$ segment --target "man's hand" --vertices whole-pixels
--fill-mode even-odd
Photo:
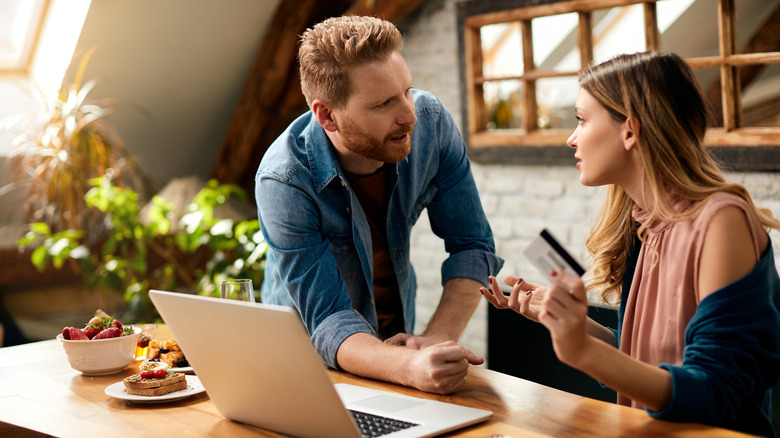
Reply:
[[[444,343],[453,344],[458,345],[451,341],[441,340],[436,340],[429,336],[417,336],[404,333],[400,333],[384,341],[387,344],[394,345],[419,350]],[[476,355],[469,350],[462,347],[466,354],[466,358],[470,364],[479,365],[484,363],[484,359]]]
[[[428,392],[443,394],[449,394],[459,389],[464,382],[470,364],[479,365],[485,360],[475,355],[467,349],[452,341],[447,341],[423,346],[419,345],[428,341],[424,338],[406,335],[393,337],[398,341],[415,343],[420,348],[383,342],[369,333],[356,333],[346,339],[341,345],[337,354],[339,366],[344,370],[356,375],[395,383],[416,388]]]
[[[469,364],[482,364],[484,360],[476,356],[468,350],[452,341],[447,341],[417,350],[408,364],[409,381],[408,385],[427,392],[442,394],[449,394],[458,390],[465,382],[465,378],[468,372]]]
[[[447,341],[447,339],[436,339],[431,336],[418,336],[405,333],[399,333],[385,340],[385,343],[414,349],[420,349]]]

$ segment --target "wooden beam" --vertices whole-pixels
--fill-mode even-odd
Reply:
[[[739,98],[740,94],[737,86],[738,76],[738,72],[735,67],[724,63],[720,66],[721,82],[721,112],[723,119],[723,125],[726,131],[733,130],[739,126]],[[736,44],[735,13],[734,0],[719,0],[718,5],[719,41],[720,55],[725,57],[736,53]]]
[[[588,68],[593,61],[593,46],[592,23],[592,13],[589,11],[580,11],[578,15],[577,40],[577,44],[580,56],[580,70]]]
[[[416,10],[423,0],[356,0],[354,3],[343,15],[368,16],[375,16],[391,22],[397,24],[401,22],[410,14]]]
[[[280,84],[286,83],[289,76],[295,74],[293,68],[299,34],[308,23],[316,0],[300,0],[295,2],[281,1],[272,20],[248,77],[243,93],[237,106],[211,176],[223,183],[237,183],[247,166],[258,138],[268,127],[269,115],[282,97],[283,88]]]
[[[538,112],[536,92],[536,81],[532,79],[527,79],[522,81],[523,87],[523,128],[529,133],[537,130],[538,126]],[[520,22],[522,43],[522,52],[524,73],[533,72],[536,68],[533,53],[532,20],[524,20]]]
[[[260,160],[268,147],[295,118],[307,110],[305,100],[301,92],[296,59],[299,35],[307,28],[328,17],[343,15],[374,15],[397,24],[418,7],[422,0],[359,0],[353,3],[349,0],[318,1],[314,0],[280,1],[251,71],[211,174],[220,182],[239,184],[251,193],[254,187],[254,175]]]
[[[780,50],[780,4],[772,13],[768,14],[764,22],[756,31],[747,44],[739,54],[733,54],[732,58],[744,58],[749,61],[755,58],[758,63],[750,63],[740,68],[739,83],[740,89],[744,89],[754,81],[766,66],[760,62],[776,62],[776,55]],[[722,116],[721,89],[720,81],[715,80],[707,88],[706,95],[720,121]],[[730,65],[738,65],[739,63],[728,59]],[[721,60],[717,56],[719,65]]]
[[[661,45],[660,42],[660,35],[657,24],[657,8],[655,2],[645,2],[643,5],[643,12],[645,31],[645,44],[647,50],[659,50]]]
[[[468,118],[468,133],[476,133],[486,129],[487,117],[484,98],[484,89],[482,83],[476,80],[477,77],[481,77],[485,74],[483,70],[484,64],[481,37],[481,33],[479,27],[464,26],[464,43],[466,62],[466,92],[469,111],[467,112]]]

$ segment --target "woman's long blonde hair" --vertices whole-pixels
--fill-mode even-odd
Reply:
[[[746,200],[756,213],[765,227],[780,229],[780,222],[774,218],[769,210],[755,208],[748,191],[742,185],[726,182],[720,168],[703,144],[708,115],[706,102],[693,72],[683,59],[673,53],[647,52],[619,56],[580,73],[579,85],[605,107],[616,121],[623,122],[629,119],[636,121],[638,128],[637,147],[642,160],[644,179],[643,183],[649,219],[640,225],[633,219],[632,214],[635,204],[622,188],[616,185],[609,186],[603,209],[586,243],[593,260],[588,290],[600,290],[603,301],[614,302],[619,300],[628,254],[637,235],[641,240],[647,224],[655,220],[669,222],[682,220],[695,213],[705,200],[720,192],[728,192]],[[682,200],[694,206],[682,213],[674,208],[674,200]]]

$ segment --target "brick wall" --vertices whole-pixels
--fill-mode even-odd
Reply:
[[[473,170],[483,204],[495,236],[498,254],[507,261],[498,277],[500,282],[505,274],[521,274],[532,279],[539,278],[538,272],[526,262],[521,253],[522,249],[542,227],[547,227],[568,246],[575,256],[586,262],[584,241],[600,208],[603,197],[603,189],[585,187],[579,184],[579,172],[573,167],[502,165],[481,165],[474,162]],[[459,124],[461,120],[460,90],[458,56],[456,0],[429,0],[400,27],[405,37],[404,55],[414,79],[414,86],[431,92],[441,99]],[[416,332],[423,330],[438,302],[441,291],[440,266],[446,257],[442,241],[431,232],[427,219],[422,217],[412,234],[412,259],[418,278],[417,321]],[[780,173],[727,173],[728,180],[743,184],[749,189],[757,204],[771,209],[776,216],[780,216]],[[473,316],[461,341],[464,346],[484,357],[486,353],[487,303],[483,301]],[[773,232],[775,254],[780,256],[780,239],[777,232]]]

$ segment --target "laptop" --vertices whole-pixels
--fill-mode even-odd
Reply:
[[[424,399],[348,384],[333,384],[296,311],[286,306],[230,300],[173,292],[151,290],[148,295],[164,321],[168,326],[220,414],[228,419],[293,436],[327,438],[378,436],[393,438],[434,436],[486,420],[491,416],[492,412],[445,402]],[[378,417],[389,424],[378,432],[362,434],[357,422],[365,421],[374,420]]]

